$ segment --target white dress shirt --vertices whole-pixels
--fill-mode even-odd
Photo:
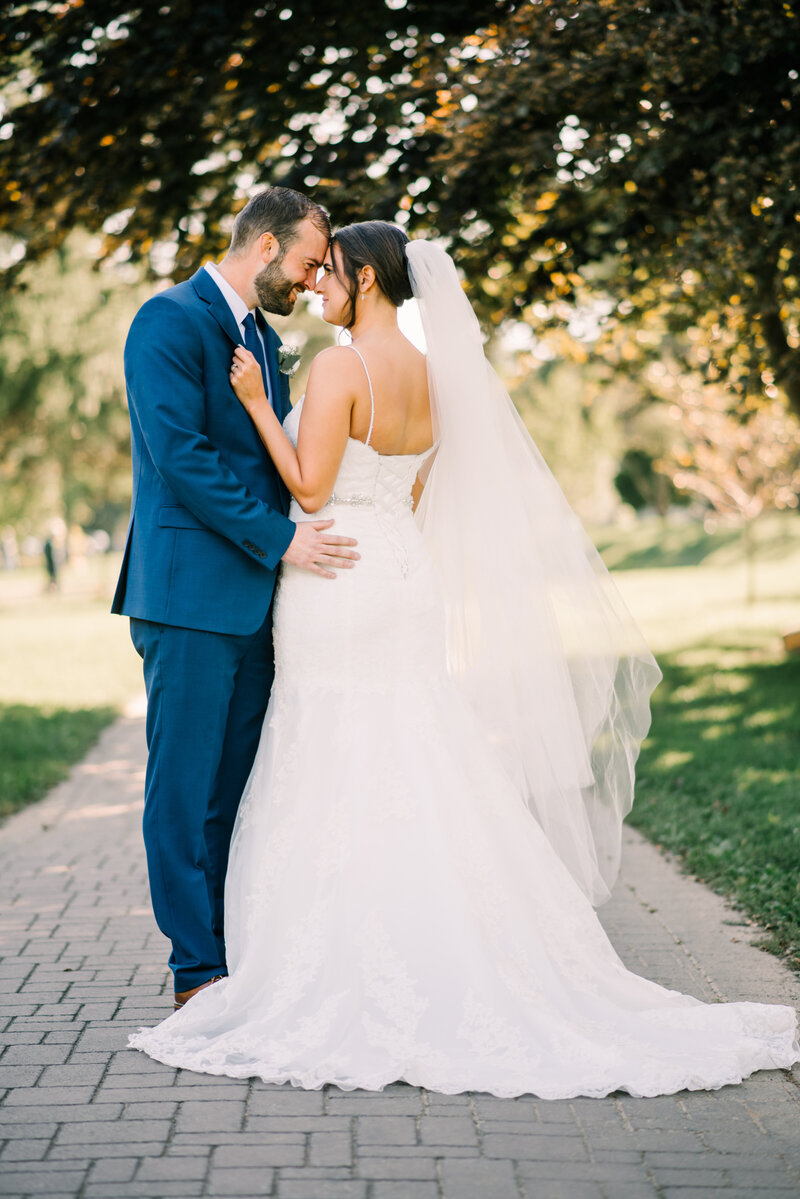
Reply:
[[[218,287],[229,306],[239,329],[242,344],[244,347],[245,340],[244,319],[252,311],[255,320],[255,311],[248,308],[243,299],[223,276],[214,263],[206,262],[205,268]],[[264,356],[264,362],[268,362],[266,346],[260,329],[256,320],[256,331],[259,338]],[[268,375],[264,382],[268,400],[272,403],[270,379]]]

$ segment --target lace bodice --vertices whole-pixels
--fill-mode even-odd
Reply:
[[[378,506],[389,511],[411,504],[411,490],[420,468],[432,449],[419,454],[403,455],[382,455],[371,446],[352,437],[348,440],[332,494],[325,507],[341,504],[356,506]],[[304,396],[284,420],[284,429],[295,447]]]

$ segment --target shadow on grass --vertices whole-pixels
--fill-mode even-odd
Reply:
[[[731,897],[770,932],[765,947],[785,956],[796,970],[800,965],[800,659],[776,660],[765,655],[763,645],[721,643],[692,647],[663,658],[664,681],[654,697],[652,730],[640,759],[636,802],[629,821],[654,841],[680,856],[690,871],[718,891]]]
[[[740,530],[734,528],[719,530],[713,534],[707,533],[701,524],[680,526],[672,526],[665,522],[655,531],[648,527],[646,543],[636,544],[636,531],[621,540],[616,534],[601,535],[596,538],[598,548],[608,567],[618,570],[666,569],[676,567],[699,565],[718,550],[735,544],[742,539]]]
[[[617,570],[665,569],[697,566],[721,551],[735,551],[738,557],[744,554],[743,532],[741,526],[724,526],[709,534],[700,523],[677,525],[664,521],[649,523],[640,529],[601,531],[595,535],[595,542],[608,567]],[[756,561],[779,560],[797,544],[797,536],[789,522],[761,524],[757,520],[752,527],[753,548]]]
[[[28,803],[40,798],[53,786],[64,778],[73,764],[81,759],[96,740],[100,733],[118,714],[110,707],[84,709],[46,708],[17,704],[0,704],[0,817],[5,817]]]

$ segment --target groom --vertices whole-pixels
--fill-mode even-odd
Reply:
[[[268,395],[281,420],[290,409],[288,379],[278,369],[278,338],[258,309],[288,315],[301,291],[313,288],[328,245],[330,226],[326,211],[299,192],[276,187],[257,194],[237,216],[228,253],[218,266],[207,264],[190,279],[152,297],[136,315],[125,346],[125,372],[132,432],[133,500],[124,558],[112,610],[129,616],[133,642],[143,661],[148,703],[144,835],[153,908],[160,929],[171,940],[176,1008],[227,972],[223,923],[224,882],[234,817],[254,759],[274,673],[270,608],[280,560],[334,579],[333,568],[352,567],[354,541],[328,533],[333,521],[294,523],[288,519],[289,496],[248,415],[230,387],[229,374],[235,346],[245,344],[260,361]]]

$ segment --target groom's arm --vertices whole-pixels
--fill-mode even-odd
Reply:
[[[129,397],[155,468],[179,500],[205,524],[249,553],[269,569],[275,569],[295,536],[296,524],[254,496],[233,472],[205,435],[206,414],[202,364],[202,344],[197,329],[188,314],[173,301],[157,295],[143,306],[133,322],[125,348],[125,371]]]

